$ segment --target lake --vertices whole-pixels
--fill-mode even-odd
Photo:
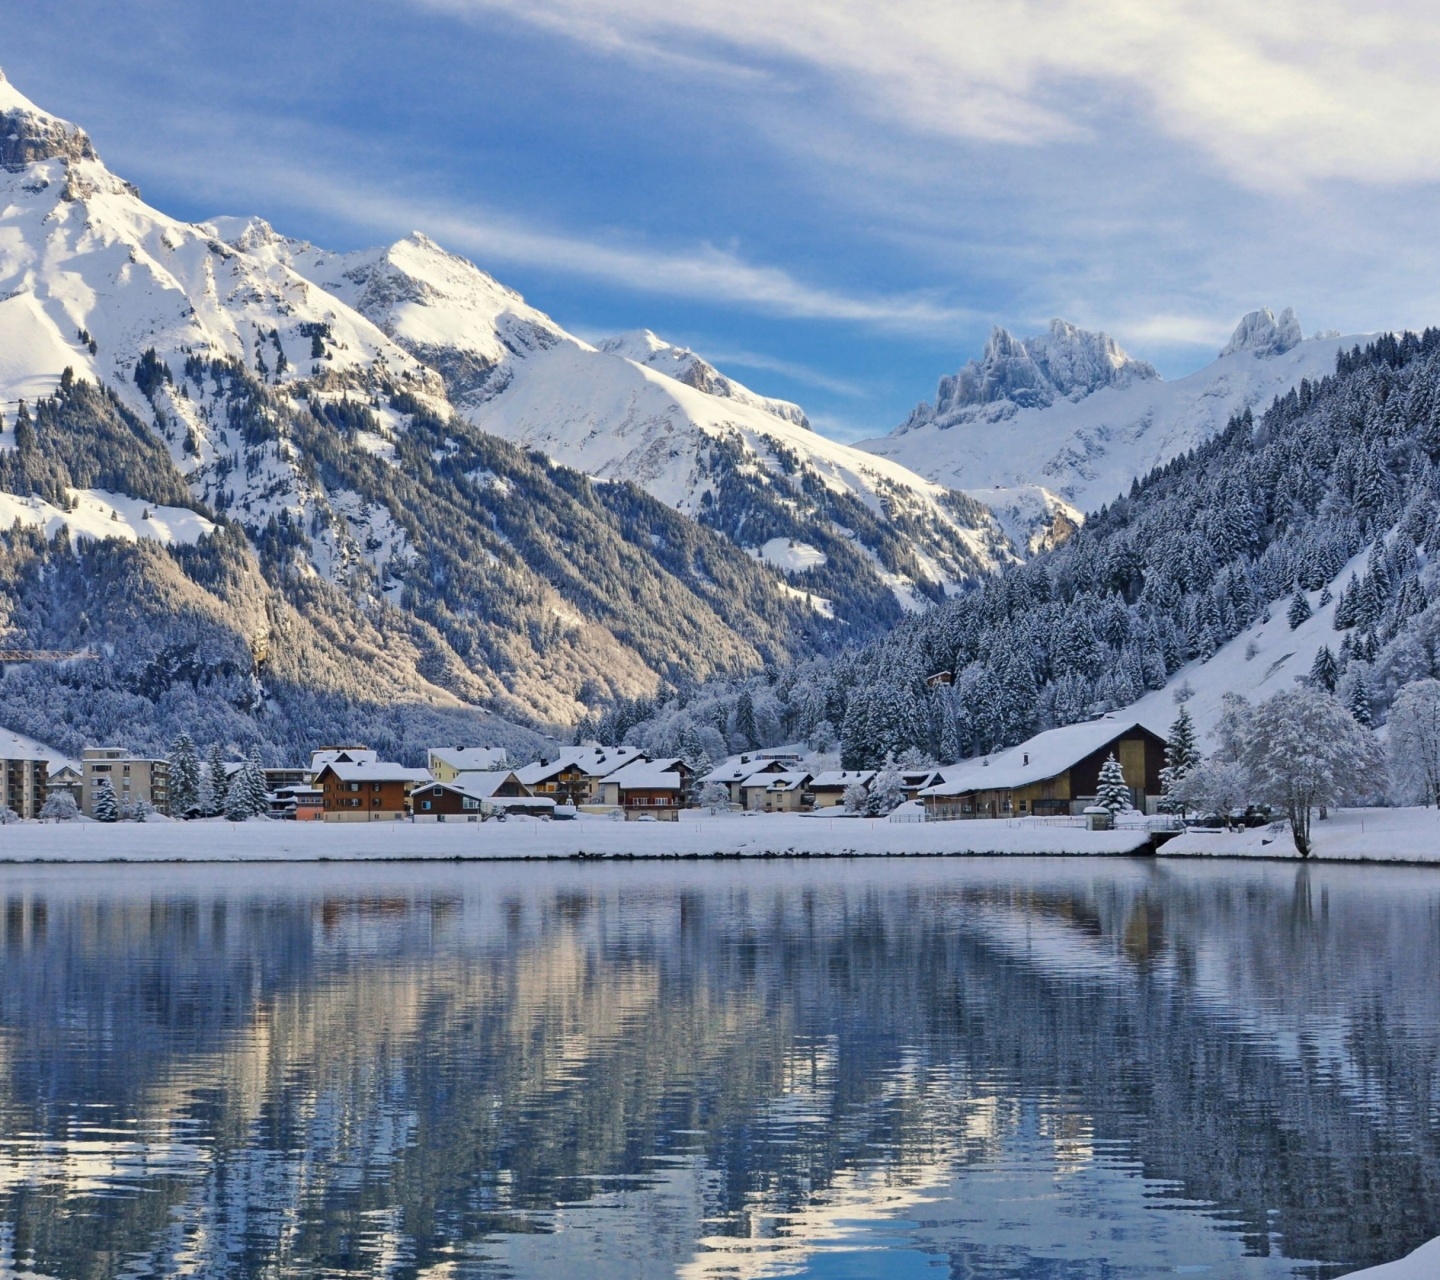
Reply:
[[[1440,1232],[1440,871],[1410,868],[1070,859],[974,859],[580,864],[0,867],[0,1274],[73,1280],[119,1277],[761,1277],[1095,1280],[1175,1274],[1220,1277],[1326,1277],[1400,1256]]]

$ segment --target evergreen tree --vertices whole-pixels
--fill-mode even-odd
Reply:
[[[210,749],[200,803],[202,817],[216,817],[226,812],[228,794],[228,783],[223,752],[219,743],[214,743]]]
[[[734,727],[734,735],[740,742],[742,750],[751,750],[760,744],[754,709],[753,698],[748,688],[741,692],[735,706]]]
[[[97,821],[109,823],[117,822],[120,817],[119,806],[109,778],[100,778],[96,785],[93,804],[93,816]]]
[[[1101,768],[1097,793],[1097,804],[1108,810],[1113,816],[1132,807],[1131,792],[1125,781],[1122,767],[1112,751]]]
[[[170,813],[176,817],[183,817],[200,803],[201,775],[200,759],[193,740],[188,733],[182,732],[175,740],[171,749],[169,774],[170,790]]]
[[[1287,619],[1290,629],[1294,630],[1312,616],[1312,611],[1308,598],[1303,591],[1298,589],[1291,601],[1287,611]]]
[[[1179,793],[1186,780],[1200,763],[1200,758],[1193,719],[1186,706],[1182,705],[1178,716],[1171,727],[1165,750],[1166,763],[1161,772],[1163,796],[1159,806],[1163,813],[1183,812],[1184,805]]]
[[[1363,670],[1356,669],[1349,681],[1344,700],[1345,708],[1357,723],[1368,728],[1373,722],[1369,684]]]
[[[1334,655],[1328,646],[1322,646],[1315,656],[1309,675],[1309,682],[1315,687],[1330,693],[1334,692],[1339,676],[1339,667]]]

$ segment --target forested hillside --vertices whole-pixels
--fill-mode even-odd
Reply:
[[[715,731],[730,744],[808,736],[819,745],[838,739],[848,766],[875,764],[891,752],[951,761],[1017,742],[1037,731],[1131,704],[1262,620],[1294,628],[1336,595],[1334,647],[1318,654],[1311,680],[1335,689],[1360,720],[1380,723],[1400,686],[1417,678],[1440,675],[1440,586],[1430,562],[1440,540],[1440,329],[1379,339],[1339,355],[1334,375],[1293,388],[1257,419],[1247,411],[1210,442],[1135,482],[1128,497],[1097,513],[1071,541],[901,625],[882,640],[839,657],[774,669],[765,680],[710,688],[619,725],[639,740],[677,740],[688,725]],[[927,676],[953,672],[953,685],[927,686]],[[1364,569],[1343,576],[1346,563],[1364,553]]]

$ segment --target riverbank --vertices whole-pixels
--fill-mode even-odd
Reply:
[[[1440,1275],[1440,1238],[1431,1241],[1400,1260],[1348,1274],[1342,1280],[1433,1280]]]
[[[830,818],[780,814],[712,815],[697,812],[677,822],[619,822],[596,818],[556,821],[515,818],[502,823],[333,823],[253,820],[242,824],[223,821],[122,823],[23,823],[0,827],[0,861],[104,862],[109,861],[161,861],[214,862],[422,859],[496,859],[835,856],[946,856],[999,855],[1114,856],[1149,852],[1149,833],[1141,829],[1104,832],[1012,822],[893,823],[883,819]]]
[[[1335,809],[1326,821],[1312,820],[1311,831],[1314,858],[1352,861],[1440,863],[1440,809],[1410,808]],[[1233,832],[1190,830],[1161,845],[1162,856],[1299,859],[1287,825],[1278,829],[1254,828]]]

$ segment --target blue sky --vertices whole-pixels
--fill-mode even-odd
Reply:
[[[1380,15],[1350,0],[983,0],[944,4],[931,0],[693,0],[669,8],[643,0],[365,0],[230,4],[67,0],[8,23],[2,65],[23,93],[89,129],[105,159],[164,210],[183,217],[259,213],[285,232],[340,249],[421,230],[478,263],[585,337],[644,326],[695,348],[758,390],[800,400],[821,429],[849,439],[886,432],[980,346],[993,323],[1033,333],[1053,314],[1107,331],[1172,377],[1202,365],[1246,309],[1295,305],[1307,332],[1440,324],[1440,240],[1433,213],[1440,170],[1440,112],[1431,69],[1440,63],[1440,22],[1429,5],[1393,3]]]

